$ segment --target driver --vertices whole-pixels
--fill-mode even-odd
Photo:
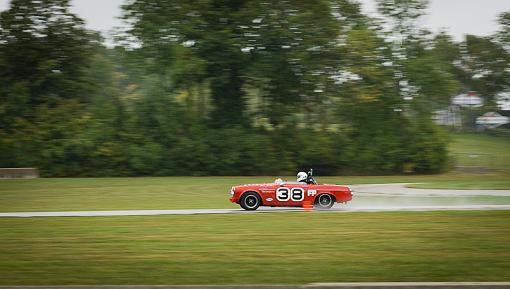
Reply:
[[[308,174],[304,172],[299,172],[297,175],[297,182],[304,183],[309,183],[307,182],[308,178]]]

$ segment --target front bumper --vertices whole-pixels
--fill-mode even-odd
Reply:
[[[231,201],[229,202],[235,203],[239,203],[239,201],[237,197],[235,195],[235,187],[232,187],[229,192],[230,196],[231,196],[229,200]]]

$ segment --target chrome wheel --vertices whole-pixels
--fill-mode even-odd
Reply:
[[[255,193],[246,193],[242,198],[240,204],[243,209],[248,210],[255,210],[261,205],[261,201],[259,196]]]
[[[323,194],[319,196],[318,196],[316,200],[315,205],[318,209],[328,209],[332,207],[334,203],[334,199],[331,195],[327,194]]]

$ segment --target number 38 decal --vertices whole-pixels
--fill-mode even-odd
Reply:
[[[277,189],[276,193],[276,197],[278,201],[289,201],[290,198],[293,201],[303,201],[304,197],[304,189],[302,188],[294,188],[290,189],[285,187],[281,187]]]

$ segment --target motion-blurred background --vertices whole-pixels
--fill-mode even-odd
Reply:
[[[510,0],[337,0],[10,0],[0,0],[0,285],[90,285],[235,284],[303,284],[320,282],[417,281],[510,281],[510,275],[510,63]],[[354,185],[354,199],[327,212],[305,213],[297,209],[276,208],[248,215],[228,200],[232,185],[272,182],[276,176],[295,181],[296,171],[312,169],[319,182]],[[400,183],[427,190],[416,193]],[[82,217],[57,217],[78,211]],[[25,218],[29,213],[55,216]],[[152,216],[110,216],[125,210],[124,214]],[[443,189],[473,189],[451,192]],[[2,179],[37,177],[48,177],[35,179]]]
[[[451,16],[476,2],[497,12],[492,20],[493,34],[451,36],[448,30],[434,31],[421,24],[429,3],[424,0],[379,0],[368,3],[377,13],[365,13],[360,2],[345,0],[317,1],[252,1],[248,0],[158,1],[133,0],[122,2],[120,25],[105,34],[86,28],[85,21],[76,14],[78,1],[60,0],[4,0],[0,20],[0,167],[36,167],[43,176],[238,175],[293,174],[297,169],[314,168],[321,175],[361,174],[437,173],[453,168],[459,161],[477,166],[494,165],[503,169],[509,162],[498,158],[498,151],[474,155],[461,149],[448,153],[448,145],[454,138],[478,138],[473,133],[509,138],[508,121],[510,106],[510,15],[508,1],[459,1]],[[81,8],[103,12],[102,7],[83,1]],[[476,11],[472,11],[474,24],[478,21]]]

